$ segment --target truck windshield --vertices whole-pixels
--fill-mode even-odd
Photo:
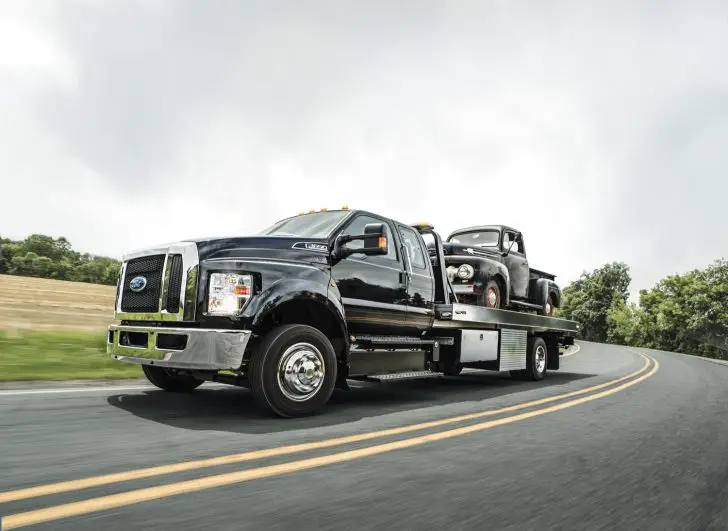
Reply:
[[[499,231],[495,230],[486,230],[484,231],[476,231],[458,234],[448,240],[452,243],[456,243],[476,247],[497,247],[499,239]]]
[[[285,219],[277,222],[260,233],[262,235],[285,236],[289,236],[311,238],[327,238],[335,227],[345,218],[351,213],[348,211],[326,211],[301,215]]]

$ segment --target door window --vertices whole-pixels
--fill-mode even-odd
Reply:
[[[369,256],[357,253],[350,255],[351,257],[384,264],[392,265],[398,261],[395,239],[393,239],[391,230],[389,224],[380,219],[365,215],[360,215],[353,220],[341,233],[345,235],[359,235],[364,234],[365,225],[372,223],[384,223],[386,235],[388,243],[388,253],[385,255],[377,255]],[[347,246],[354,249],[364,247],[364,240],[356,240],[348,243]]]
[[[509,247],[513,253],[524,254],[524,249],[522,235],[519,233],[517,237],[515,232],[509,231],[505,231],[503,239],[503,250],[507,251]],[[511,248],[511,242],[514,242]]]
[[[427,269],[425,259],[420,241],[417,237],[417,235],[412,229],[400,226],[400,230],[402,237],[404,247],[407,251],[410,263],[414,268],[421,269]]]

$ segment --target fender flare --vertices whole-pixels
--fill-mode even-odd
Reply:
[[[549,295],[553,295],[553,307],[557,308],[560,307],[561,297],[561,291],[558,285],[552,280],[544,278],[535,279],[534,292],[529,298],[534,304],[539,304],[545,308],[546,302]]]
[[[244,310],[241,317],[250,319],[251,327],[254,332],[261,329],[268,318],[283,305],[296,301],[319,305],[329,313],[336,325],[336,332],[344,338],[345,346],[344,356],[348,357],[349,346],[347,329],[343,304],[339,301],[329,296],[328,286],[308,279],[296,279],[286,278],[278,281],[269,286],[266,290],[254,296]]]

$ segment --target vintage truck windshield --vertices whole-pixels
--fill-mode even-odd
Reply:
[[[327,238],[335,227],[345,218],[350,215],[350,211],[328,211],[305,214],[285,219],[277,222],[260,233],[262,235],[303,237],[308,238]]]
[[[487,230],[485,231],[476,231],[458,234],[448,239],[452,243],[456,243],[476,247],[474,246],[483,247],[497,247],[499,239],[499,231],[495,230]]]

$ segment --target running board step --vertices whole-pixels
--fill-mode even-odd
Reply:
[[[436,343],[440,345],[454,345],[454,338],[450,337],[440,337],[428,339],[422,339],[417,337],[407,336],[386,336],[364,335],[352,336],[351,341],[352,344],[365,344],[381,346],[392,345],[404,345],[411,347],[433,345]]]
[[[521,301],[513,300],[511,300],[511,303],[515,305],[521,306],[534,309],[541,309],[544,307],[541,305],[535,304]]]
[[[368,376],[362,379],[366,381],[383,382],[407,380],[442,377],[443,373],[429,371],[425,370],[426,371],[414,371],[397,373],[381,374]]]

